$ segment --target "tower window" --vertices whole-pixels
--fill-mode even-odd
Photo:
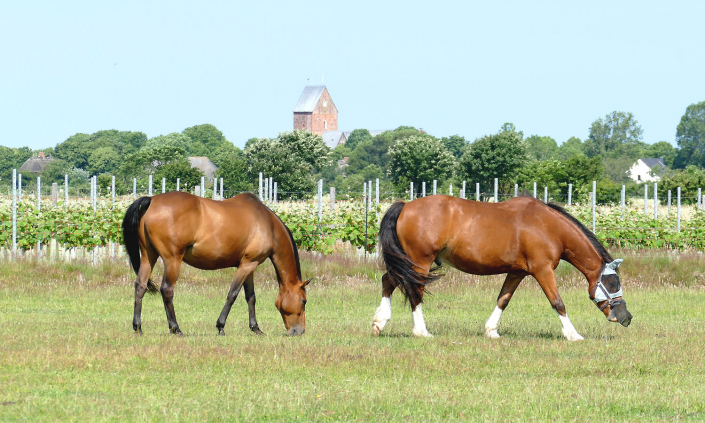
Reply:
[[[327,107],[327,100],[324,100],[323,103],[323,107]]]
[[[327,122],[325,119],[323,123],[324,130],[328,129],[327,128]]]

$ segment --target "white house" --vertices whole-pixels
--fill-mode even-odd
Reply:
[[[632,165],[628,172],[630,178],[637,182],[656,182],[660,180],[660,176],[665,168],[664,157],[659,158],[648,158],[638,159],[637,162]]]

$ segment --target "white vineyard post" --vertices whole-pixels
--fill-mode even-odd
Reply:
[[[371,211],[372,195],[372,182],[370,179],[368,182],[368,209],[367,207],[368,212]],[[322,179],[321,182],[322,184]]]
[[[212,198],[214,201],[217,200],[217,190],[218,180],[219,179],[215,178],[213,180],[213,191]]]
[[[533,197],[536,198],[537,198],[537,184],[535,181],[533,184]]]
[[[202,198],[205,198],[205,178],[203,175],[201,178],[201,188],[200,193]],[[261,198],[261,191],[260,193],[260,200]]]
[[[453,183],[449,184],[449,196],[453,196],[453,193],[452,184]]]
[[[17,246],[17,199],[18,191],[17,189],[18,177],[16,169],[13,169],[12,184],[12,249],[13,255],[16,254]]]
[[[41,178],[39,175],[37,178],[36,194],[37,206],[37,211],[40,212],[41,210]]]
[[[176,185],[176,191],[180,191],[180,178],[177,178]]]
[[[654,183],[654,219],[658,219],[658,203],[657,205],[658,198],[657,183]]]
[[[165,193],[166,191],[166,178],[162,178],[162,189],[161,193]]]
[[[269,198],[270,202],[273,201],[273,177],[269,177]],[[221,179],[221,188],[222,186],[222,177]]]
[[[572,204],[572,184],[569,184],[568,187],[568,206],[570,207]]]
[[[498,201],[498,178],[494,178],[494,202],[497,203]]]
[[[668,190],[668,201],[667,216],[671,217],[670,216],[671,202],[672,193],[671,195],[671,190]]]
[[[332,214],[335,213],[335,198],[336,188],[334,187],[330,187],[330,210]]]
[[[480,199],[480,182],[476,183],[476,201],[479,201]]]
[[[268,201],[269,197],[269,191],[268,193],[269,187],[269,179],[270,178],[266,177],[264,179],[264,186],[263,190],[264,194],[264,198],[263,200],[264,202]]]
[[[544,202],[547,203],[548,201],[548,190],[546,185],[544,188]]]
[[[425,197],[426,195],[426,182],[424,182],[426,181],[422,182],[422,197]]]
[[[514,191],[514,197],[518,197],[518,184],[515,184]]]
[[[412,180],[410,183],[410,194],[409,201],[413,201],[414,198],[413,193],[413,189],[414,189],[413,185],[414,185]]]
[[[258,194],[260,201],[263,201],[263,176],[262,172],[259,172],[259,177]]]
[[[433,182],[433,195],[436,195],[437,193],[437,180],[434,179]]]
[[[137,197],[137,179],[135,178],[133,178],[133,199],[136,199]]]
[[[462,189],[462,196],[461,194],[462,199],[466,199],[466,182],[467,181],[463,180]]]
[[[224,198],[223,179],[224,178],[220,178],[220,196],[221,202]],[[273,185],[272,186],[273,188]]]
[[[379,178],[376,178],[375,187],[376,185],[375,192],[375,205],[377,211],[377,206],[379,206],[379,197],[380,185]]]
[[[592,200],[592,230],[594,234],[596,230],[596,181],[593,181]]]
[[[319,179],[318,184],[318,209],[319,225],[322,221],[322,203],[323,187],[323,183],[322,179]]]
[[[154,175],[150,174],[148,180],[148,196],[150,196],[150,198],[153,194],[153,176]]]
[[[677,232],[680,233],[681,219],[681,187],[677,187]]]
[[[277,181],[273,182],[273,199],[274,205],[276,208],[277,202]]]

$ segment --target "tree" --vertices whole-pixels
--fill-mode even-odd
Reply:
[[[11,180],[13,169],[19,169],[25,161],[33,156],[32,150],[27,147],[11,148],[10,147],[0,146],[0,178],[5,178],[5,180]]]
[[[585,155],[585,145],[579,138],[575,137],[571,137],[558,147],[557,153],[556,157],[562,160],[566,160],[575,155]]]
[[[456,164],[453,154],[446,148],[441,140],[426,134],[417,134],[398,140],[389,150],[390,162],[389,167],[391,178],[398,189],[404,189],[413,181],[416,185],[423,181],[431,181],[436,179],[442,182],[448,177],[452,175]]]
[[[114,148],[106,147],[99,147],[92,152],[88,157],[86,169],[91,175],[98,175],[104,173],[113,174],[118,169],[120,160],[118,153]]]
[[[705,167],[705,101],[699,103],[689,105],[686,109],[686,111],[677,127],[676,136],[676,141],[679,147],[679,150],[674,162],[674,167],[679,168],[684,168],[690,165],[696,165],[701,167]]]
[[[500,182],[507,184],[514,180],[527,161],[526,152],[526,145],[519,133],[512,131],[502,131],[497,134],[485,136],[476,140],[468,147],[460,162],[460,173],[467,179],[474,182],[479,182],[484,187],[493,186],[493,178],[499,178]]]
[[[641,142],[643,130],[634,117],[632,113],[615,111],[607,115],[604,119],[600,118],[593,122],[590,128],[589,138],[586,142],[586,149],[590,157],[598,156],[607,157],[613,157],[626,156],[636,160],[642,152],[644,144]]]
[[[674,194],[679,186],[681,188],[682,197],[696,197],[698,188],[701,188],[705,186],[705,170],[694,165],[688,165],[685,169],[671,173],[662,179],[659,184],[659,190],[662,192],[666,192],[671,189]]]
[[[55,182],[60,184],[64,182],[65,175],[67,175],[71,172],[72,168],[70,164],[63,160],[59,159],[55,159],[48,163],[43,169],[40,176],[41,176],[43,183],[50,184]]]
[[[530,158],[540,161],[551,159],[556,157],[558,152],[558,147],[556,142],[553,138],[546,136],[533,135],[527,138],[526,137],[527,149],[527,153]]]
[[[373,137],[371,136],[370,132],[366,129],[356,129],[352,131],[345,144],[350,150],[354,150],[356,146],[362,143],[367,141],[371,141]]]
[[[564,163],[555,159],[549,159],[542,161],[532,160],[525,164],[517,173],[516,181],[524,190],[533,191],[533,183],[536,182],[538,191],[536,196],[541,197],[540,193],[543,192],[543,187],[548,187],[549,193],[555,194],[560,193],[566,184],[567,174],[567,170]]]
[[[447,150],[451,152],[456,159],[459,159],[464,154],[467,143],[463,136],[456,135],[452,135],[449,137],[443,137],[441,140]]]
[[[291,132],[280,133],[278,137],[274,139],[265,138],[248,141],[244,153],[248,166],[248,174],[251,180],[255,180],[260,172],[272,177],[278,182],[278,192],[287,197],[296,196],[294,197],[309,196],[315,185],[313,172],[329,164],[329,149],[323,142],[321,136],[307,131],[297,130]]]
[[[674,161],[678,152],[678,150],[666,141],[661,141],[647,146],[644,152],[644,156],[648,158],[657,158],[664,157],[664,162],[667,167],[673,167]]]
[[[182,134],[187,136],[192,141],[186,151],[191,156],[200,156],[211,157],[218,150],[229,144],[232,145],[223,135],[221,131],[211,124],[202,124],[183,129]]]
[[[419,134],[419,132],[416,128],[405,126],[401,126],[394,130],[381,133],[371,139],[367,139],[356,146],[350,156],[349,165],[346,171],[349,174],[355,174],[365,169],[368,165],[373,164],[386,171],[389,161],[389,148],[396,143],[400,139]]]
[[[91,135],[79,133],[70,137],[62,143],[58,144],[54,149],[55,158],[62,159],[74,167],[85,169],[91,168],[93,174],[115,171],[120,165],[120,160],[126,156],[135,152],[144,146],[148,142],[145,134],[141,132],[135,132],[111,130],[97,131]],[[98,157],[90,158],[98,149],[103,149]],[[100,160],[102,163],[92,163],[93,159]],[[112,153],[106,151],[111,149]]]
[[[177,169],[185,169],[184,163],[190,168],[185,152],[182,148],[167,144],[168,145],[159,145],[142,149],[125,157],[119,170],[120,176],[126,179],[132,179],[134,176],[141,180],[146,179],[149,174],[158,175],[164,166],[170,165],[175,166],[175,163],[181,162],[182,166],[176,166]]]
[[[215,174],[215,178],[223,178],[223,183],[227,190],[236,193],[254,190],[254,180],[249,175],[248,170],[248,166],[245,155],[238,149],[222,161],[218,169]]]

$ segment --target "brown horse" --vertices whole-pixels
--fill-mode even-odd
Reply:
[[[616,271],[622,259],[614,260],[593,234],[559,205],[545,203],[530,197],[521,197],[498,203],[484,203],[440,195],[419,198],[409,203],[397,202],[385,214],[380,226],[380,243],[387,272],[382,278],[383,298],[374,316],[373,331],[378,336],[391,317],[391,295],[395,288],[400,287],[408,299],[411,306],[414,323],[412,334],[418,336],[431,336],[426,329],[421,307],[425,285],[439,277],[431,266],[445,263],[464,272],[478,275],[507,274],[497,300],[497,306],[485,325],[485,335],[491,338],[498,338],[497,329],[500,317],[521,281],[529,274],[536,279],[562,322],[563,334],[571,341],[583,339],[573,327],[557,289],[554,271],[561,259],[570,263],[587,277],[589,296],[610,320],[628,326],[632,318],[622,297],[621,285]]]
[[[278,217],[252,194],[242,194],[224,201],[215,201],[180,192],[171,192],[150,197],[139,198],[128,208],[122,225],[125,244],[131,263],[136,274],[133,329],[141,335],[141,316],[142,300],[146,290],[156,290],[149,277],[158,258],[163,258],[164,274],[160,288],[170,331],[181,336],[173,305],[174,286],[178,278],[182,261],[196,268],[208,270],[238,267],[224,306],[216,324],[219,335],[224,335],[224,327],[232,305],[243,285],[249,310],[249,326],[254,333],[261,334],[255,315],[255,298],[253,274],[257,266],[269,258],[274,266],[279,284],[279,293],[275,303],[280,312],[289,335],[301,335],[305,330],[306,282],[302,282],[297,248],[290,231]]]

